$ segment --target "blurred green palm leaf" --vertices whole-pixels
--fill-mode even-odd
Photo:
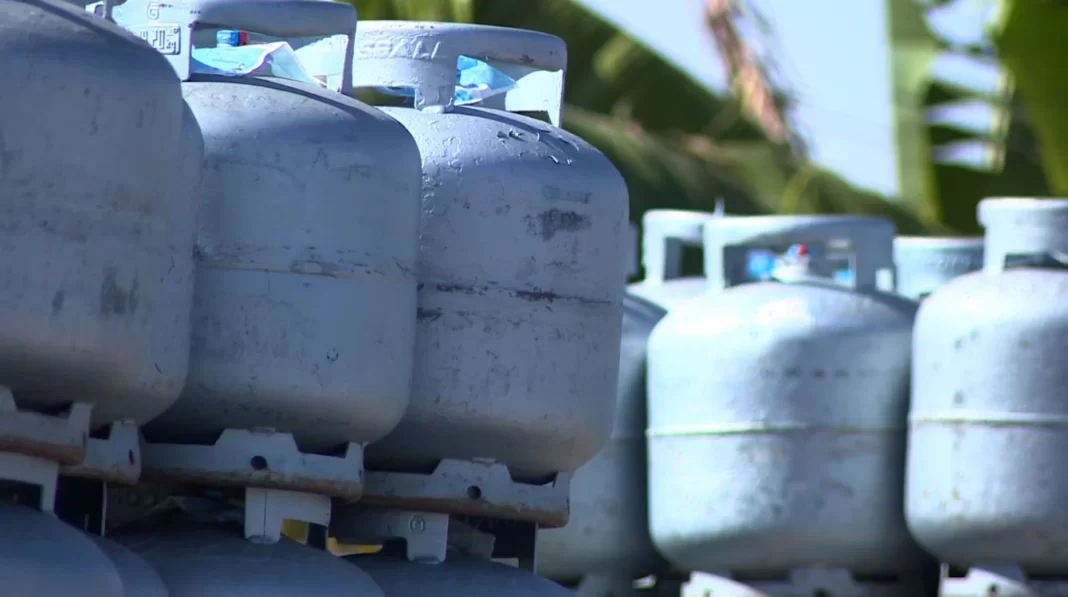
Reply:
[[[1064,59],[1068,54],[1068,6],[1064,2],[1049,0],[1000,0],[998,16],[992,28],[992,36],[1000,58],[1009,71],[1032,124],[1041,152],[1041,163],[1048,180],[1049,191],[1061,196],[1068,196],[1068,119],[1063,115],[1068,101],[1068,79],[1064,75]]]
[[[903,200],[920,214],[925,225],[942,226],[964,233],[980,233],[976,212],[978,202],[985,197],[1003,195],[1045,195],[1048,191],[1045,172],[1035,149],[1034,132],[1012,85],[1007,82],[998,93],[989,93],[938,80],[931,71],[936,59],[945,54],[982,55],[985,62],[991,60],[980,47],[952,47],[933,33],[926,20],[926,9],[933,5],[947,5],[955,1],[886,0],[890,30],[894,117],[899,181]],[[987,131],[977,131],[949,123],[932,122],[927,116],[933,108],[944,108],[967,103],[987,103],[996,116]],[[967,163],[942,157],[948,148],[965,144],[988,147],[986,163]],[[1026,4],[1037,0],[1018,0]]]

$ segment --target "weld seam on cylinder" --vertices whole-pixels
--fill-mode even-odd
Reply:
[[[646,431],[646,438],[697,436],[710,436],[756,434],[814,432],[863,433],[876,433],[899,432],[906,430],[905,426],[818,425],[804,423],[742,423],[707,425],[677,426],[668,428],[650,429]]]
[[[1031,426],[1054,427],[1068,427],[1068,416],[1060,415],[1050,415],[1030,413],[1017,413],[982,411],[948,411],[944,412],[918,413],[909,416],[909,425],[948,424],[975,424],[989,426]]]

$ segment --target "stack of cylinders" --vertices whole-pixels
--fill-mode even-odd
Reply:
[[[263,0],[206,0],[175,4],[131,0],[120,6],[103,5],[101,13],[150,40],[168,58],[168,76],[182,80],[181,90],[203,137],[204,149],[194,168],[203,177],[197,234],[189,379],[175,405],[145,426],[147,467],[157,481],[210,485],[233,459],[223,438],[248,438],[250,445],[286,434],[299,452],[239,462],[230,483],[246,490],[245,536],[237,526],[185,508],[168,520],[121,527],[110,537],[143,558],[156,570],[172,597],[212,594],[382,596],[378,586],[356,567],[319,550],[274,536],[277,529],[264,529],[283,517],[304,516],[312,509],[320,525],[329,517],[329,490],[356,496],[362,488],[358,461],[354,480],[307,486],[318,472],[313,464],[384,436],[397,424],[407,407],[411,380],[415,327],[420,161],[418,148],[403,127],[389,116],[336,91],[279,77],[206,75],[204,65],[217,67],[220,54],[197,53],[185,43],[169,46],[171,22],[176,35],[202,27],[229,27],[276,35],[347,35],[343,63],[351,65],[356,16],[350,4]],[[250,491],[263,500],[262,520],[252,520],[257,510]],[[180,459],[182,467],[159,464],[168,458]],[[351,74],[339,86],[351,89]]]
[[[163,58],[127,32],[65,3],[48,0],[1,0],[0,5],[0,84],[8,91],[0,95],[0,227],[4,232],[0,293],[0,397],[3,401],[7,452],[0,454],[0,478],[38,489],[36,504],[0,506],[0,567],[4,594],[35,597],[76,594],[97,597],[120,597],[134,585],[127,575],[136,558],[110,558],[113,552],[53,515],[59,464],[82,466],[98,440],[88,437],[118,421],[147,422],[174,403],[186,379],[189,353],[196,196],[202,147],[199,131],[183,105],[179,82]],[[129,466],[137,465],[136,444],[129,453]],[[82,473],[107,474],[90,466]],[[78,440],[64,443],[65,434],[73,434]],[[4,483],[16,495],[23,490]],[[151,590],[132,594],[154,596]]]
[[[78,402],[91,403],[94,429],[122,418],[145,424],[173,404],[185,382],[189,356],[189,321],[192,298],[196,174],[181,170],[188,161],[197,162],[202,145],[194,122],[188,121],[177,80],[163,58],[125,31],[65,4],[41,0],[4,0],[0,44],[7,56],[19,56],[3,66],[0,80],[20,93],[6,95],[2,104],[4,145],[20,148],[3,162],[5,175],[0,179],[7,253],[0,274],[0,354],[0,383],[11,389],[20,408],[54,410]],[[73,52],[77,62],[59,59]]]
[[[362,22],[355,75],[358,87],[410,86],[414,107],[383,109],[407,128],[419,145],[423,160],[423,203],[420,233],[418,330],[411,406],[396,431],[368,448],[368,466],[385,471],[429,471],[441,461],[493,461],[506,466],[514,482],[538,484],[580,467],[596,455],[610,436],[619,365],[620,321],[628,226],[626,189],[621,177],[604,156],[581,139],[559,128],[567,49],[561,39],[532,31],[441,23]],[[502,565],[454,557],[433,568],[377,555],[355,558],[390,595],[410,597],[443,593],[473,595],[567,595],[559,586]],[[456,64],[462,57],[475,58],[516,82],[515,88],[473,105],[456,105]],[[550,124],[524,116],[523,112],[546,112]],[[639,513],[637,529],[644,529],[644,513]]]

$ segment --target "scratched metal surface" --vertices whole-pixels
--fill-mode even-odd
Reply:
[[[183,126],[183,104],[177,79],[162,57],[125,31],[67,4],[38,1],[7,1],[1,7],[0,48],[9,59],[0,71],[0,81],[9,92],[0,97],[0,232],[0,381],[13,388],[22,407],[59,407],[76,400],[92,403],[95,426],[124,417],[144,422],[166,409],[177,397],[186,376],[191,283],[195,177],[181,177],[182,156],[197,151],[193,130]]]

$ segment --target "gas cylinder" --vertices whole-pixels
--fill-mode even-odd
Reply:
[[[595,457],[576,471],[571,481],[570,518],[564,528],[540,530],[536,539],[538,574],[559,581],[571,583],[591,574],[616,575],[627,581],[648,575],[662,567],[663,562],[653,547],[648,532],[645,431],[646,423],[646,345],[653,328],[666,312],[662,308],[646,300],[628,294],[624,299],[623,321],[616,414],[611,439]]]
[[[985,229],[983,270],[961,276],[933,292],[921,306],[915,328],[906,507],[908,526],[919,542],[944,562],[961,566],[980,564],[1016,565],[1030,576],[1068,576],[1068,515],[1063,506],[1068,498],[1068,481],[1059,469],[1068,450],[1068,436],[1063,430],[1068,411],[1064,396],[1068,373],[1061,361],[1068,344],[1068,259],[1068,199],[999,198],[980,201],[977,217]]]
[[[628,291],[631,295],[643,298],[666,309],[702,293],[708,286],[702,277],[681,277],[683,261],[683,248],[698,248],[702,247],[702,224],[719,216],[712,213],[678,210],[650,210],[643,215],[642,223],[641,259],[645,277],[641,281],[628,285]]]
[[[435,564],[411,562],[402,558],[372,555],[368,556],[351,556],[344,559],[357,563],[378,585],[386,597],[434,597],[445,596],[484,597],[574,597],[572,592],[550,581],[523,570],[478,558],[451,557],[443,562]]]
[[[94,425],[122,419],[146,422],[174,403],[187,375],[192,278],[171,273],[192,270],[194,202],[193,182],[179,178],[180,163],[198,148],[194,130],[183,124],[183,103],[178,81],[164,59],[132,35],[69,4],[44,0],[1,0],[0,5],[0,52],[5,57],[0,82],[7,91],[0,100],[0,197],[4,255],[0,273],[0,382],[13,389],[20,408],[54,408],[76,401],[92,403]]]
[[[86,534],[62,521],[54,515],[58,467],[55,462],[15,453],[0,453],[0,484],[4,502],[0,507],[0,568],[2,572],[2,594],[23,597],[53,597],[59,595],[84,595],[88,597],[123,597],[125,593],[119,572],[109,559]],[[13,414],[5,407],[5,417]],[[37,425],[45,429],[49,425]]]
[[[737,578],[783,574],[795,569],[817,567],[841,569],[855,574],[896,575],[918,567],[923,556],[906,531],[901,504],[911,330],[916,303],[875,289],[876,272],[892,268],[893,223],[884,219],[854,216],[765,217],[714,219],[703,224],[707,292],[671,310],[650,336],[648,415],[650,527],[655,546],[680,569],[729,574]],[[747,282],[747,255],[753,248],[826,245],[846,240],[852,248],[852,287],[831,281]]]
[[[121,579],[124,590],[124,594],[128,597],[170,597],[167,589],[159,575],[141,558],[128,549],[107,539],[95,536],[90,536],[100,550],[111,560]]]
[[[356,16],[352,7],[341,3],[262,0],[204,0],[171,4],[132,0],[114,8],[111,18],[162,48],[182,82],[183,93],[202,130],[205,144],[201,221],[196,246],[197,263],[189,382],[177,404],[144,431],[152,442],[212,443],[224,429],[268,428],[291,435],[305,451],[329,451],[346,443],[371,441],[387,433],[400,419],[408,401],[415,327],[420,161],[418,148],[402,126],[382,112],[324,87],[276,77],[205,74],[191,67],[191,48],[185,33],[199,26],[252,30],[271,36],[347,35],[346,55],[337,59],[351,65]],[[339,88],[351,88],[348,67]]]
[[[0,542],[0,569],[4,570],[3,594],[24,597],[52,597],[58,595],[84,595],[88,597],[121,597],[125,595],[119,573],[106,555],[85,534],[57,519],[54,515],[18,505],[2,505],[0,509],[0,522],[3,526],[3,536]]]
[[[414,108],[383,108],[410,130],[422,151],[423,173],[418,331],[411,405],[400,425],[384,439],[367,447],[368,466],[392,471],[432,469],[440,460],[491,460],[508,467],[514,481],[537,481],[579,467],[597,452],[610,435],[617,381],[628,204],[625,182],[609,161],[585,141],[541,120],[509,112],[545,112],[554,125],[560,121],[566,46],[560,38],[531,31],[461,24],[373,21],[359,23],[356,74],[357,87],[414,87]],[[456,105],[458,61],[463,57],[474,58],[515,82],[510,90],[489,98],[481,105]]]
[[[224,595],[228,597],[385,597],[377,585],[356,566],[326,552],[285,539],[273,544],[256,543],[243,538],[237,525],[182,522],[136,532],[117,532],[112,539],[130,549],[153,567],[165,584],[170,597],[201,597],[209,595]]]
[[[918,300],[924,298],[940,286],[961,275],[978,270],[982,267],[983,253],[983,239],[977,238],[897,237],[894,242],[894,256],[896,268],[896,291],[904,296]]]
[[[19,505],[1,505],[0,510],[0,523],[4,532],[0,543],[0,567],[3,571],[3,594],[22,597],[53,597],[59,595],[83,595],[87,597],[124,597],[123,583],[117,570],[108,558],[87,536],[50,514]]]

